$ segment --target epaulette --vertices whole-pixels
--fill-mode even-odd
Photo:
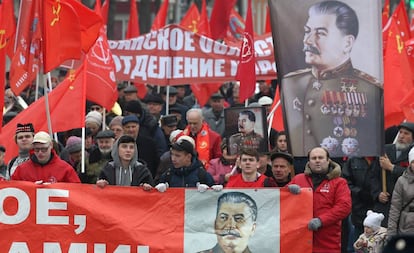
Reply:
[[[303,74],[310,72],[311,72],[311,68],[305,68],[307,69],[302,69],[292,72],[289,73],[284,76],[284,78],[291,77],[296,75]]]
[[[372,76],[360,70],[354,68],[354,70],[353,72],[355,76],[360,78],[380,88],[383,88],[383,86],[379,80]]]

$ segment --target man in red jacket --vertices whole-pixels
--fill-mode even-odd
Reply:
[[[308,187],[313,189],[313,211],[314,217],[308,223],[308,228],[314,232],[313,239],[313,253],[341,253],[341,221],[348,216],[351,210],[351,197],[349,188],[346,180],[340,177],[341,173],[341,169],[339,165],[329,159],[329,154],[327,150],[320,147],[315,147],[308,154],[309,162],[306,164],[304,173],[296,175],[292,180],[290,184],[295,184],[301,187]]]
[[[31,181],[38,183],[52,183],[59,182],[80,183],[80,180],[76,172],[70,164],[60,159],[53,149],[53,143],[49,134],[40,130],[33,138],[33,151],[30,155],[30,159],[17,167],[11,178],[13,180]]]

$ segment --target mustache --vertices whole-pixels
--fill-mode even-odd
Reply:
[[[320,51],[315,47],[311,45],[304,45],[304,47],[302,51],[305,52],[310,52],[314,54],[320,55]]]
[[[225,230],[223,231],[222,231],[216,234],[218,234],[218,235],[223,237],[226,236],[231,235],[229,236],[234,236],[240,238],[241,236],[239,235],[241,234],[236,231],[232,230]]]

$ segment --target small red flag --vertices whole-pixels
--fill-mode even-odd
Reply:
[[[385,0],[385,1],[382,12],[382,27],[386,27],[385,26],[388,21],[390,14],[390,0]]]
[[[1,4],[0,3],[1,8],[0,15],[0,29],[1,33],[0,42],[0,50],[3,50],[5,48],[7,56],[12,59],[14,52],[15,41],[16,23],[14,13],[14,7],[13,0],[3,0]]]
[[[151,31],[154,31],[160,29],[166,25],[166,21],[168,10],[169,4],[169,0],[164,0],[164,1],[159,10],[155,18],[151,27]]]
[[[10,72],[10,83],[13,93],[17,95],[21,93],[35,78],[40,66],[41,52],[40,45],[41,33],[40,29],[39,0],[22,0],[20,10],[19,24],[17,28],[17,33],[16,40],[17,44],[15,53],[11,61]]]
[[[401,94],[406,94],[413,88],[413,77],[409,62],[409,58],[405,46],[405,42],[409,39],[408,20],[404,12],[405,7],[400,4],[391,18],[388,30],[388,36],[384,60],[384,115],[385,119],[384,126],[386,128],[393,125],[397,125],[404,120],[404,115],[400,106],[401,100]]]
[[[200,19],[200,14],[198,9],[195,3],[192,3],[186,14],[184,16],[180,23],[181,26],[186,28],[190,30],[195,33],[197,33],[200,31],[198,30]]]
[[[52,91],[48,95],[51,123],[53,132],[58,132],[70,130],[70,129],[84,127],[85,111],[85,105],[86,103],[84,85],[84,79],[82,76],[83,66],[76,71],[71,71],[67,78],[62,82]],[[18,147],[10,138],[14,136],[17,123],[32,123],[36,131],[48,131],[45,102],[45,97],[41,97],[27,108],[21,112],[8,123],[4,127],[2,132],[0,135],[1,144],[5,146],[7,150],[5,160],[7,161],[18,154]]]
[[[240,94],[239,101],[242,102],[247,99],[254,94],[254,92],[256,85],[255,60],[254,42],[253,25],[251,6],[251,0],[249,0],[246,18],[246,25],[245,30],[243,35],[243,39],[240,51],[240,59],[238,67],[236,76],[236,80],[240,80]]]
[[[216,40],[219,39],[224,38],[226,35],[227,29],[229,25],[229,19],[230,13],[234,6],[236,2],[236,0],[217,0],[219,1],[214,1],[213,9],[212,10],[210,20],[210,26],[212,38]]]
[[[101,105],[110,111],[118,97],[115,75],[115,67],[110,49],[108,43],[106,33],[106,29],[102,26],[100,33],[100,35],[88,53],[85,58],[84,65],[85,76],[87,85],[86,88],[86,95],[87,99]]]
[[[272,107],[271,111],[273,111],[273,115],[271,124],[272,128],[278,131],[281,131],[285,129],[284,127],[283,116],[282,108],[280,98],[280,94],[279,87],[276,91],[273,101]]]
[[[137,5],[135,0],[130,0],[130,14],[127,29],[125,38],[128,39],[138,37],[140,34],[139,22]]]
[[[198,30],[199,34],[209,37],[211,37],[211,32],[208,16],[206,5],[206,0],[202,0],[202,6],[200,16],[200,20],[198,26]]]

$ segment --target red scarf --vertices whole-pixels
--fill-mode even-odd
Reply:
[[[209,127],[207,123],[203,122],[202,127],[198,133],[194,137],[190,135],[191,133],[190,128],[188,125],[184,130],[184,134],[192,137],[195,141],[196,147],[196,152],[197,150],[199,160],[201,161],[207,171],[209,165],[210,155],[210,142]]]

